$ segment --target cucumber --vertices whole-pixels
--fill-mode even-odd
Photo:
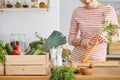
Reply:
[[[13,49],[11,45],[9,44],[11,43],[6,43],[5,46],[6,52],[7,50],[8,55],[12,55]]]

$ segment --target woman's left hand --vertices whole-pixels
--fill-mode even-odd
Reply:
[[[100,35],[98,35],[99,44],[103,43],[107,43],[108,41],[107,36],[107,32],[104,32]]]

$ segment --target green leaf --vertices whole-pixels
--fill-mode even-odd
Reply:
[[[4,63],[6,59],[5,58],[5,47],[2,41],[0,39],[0,63]]]
[[[45,52],[47,51],[53,47],[57,47],[66,43],[67,41],[66,40],[66,36],[64,36],[61,32],[57,31],[53,31],[51,34],[46,40],[41,47],[37,49],[37,51],[33,54],[37,55],[35,54],[40,54],[42,52],[40,51]]]
[[[107,38],[108,39],[110,44],[112,43],[112,38],[111,34],[117,31],[118,28],[120,28],[118,25],[114,24],[113,24],[110,22],[109,24],[108,20],[105,19],[106,16],[104,12],[102,15],[103,18],[102,23],[102,27],[99,31],[99,35],[100,35],[104,32],[107,32],[108,33]]]
[[[65,67],[66,66],[59,66],[61,67],[57,67],[53,69],[50,77],[50,80],[75,80],[75,78],[74,69]]]

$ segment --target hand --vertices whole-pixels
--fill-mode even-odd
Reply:
[[[107,32],[104,32],[100,35],[98,35],[99,44],[104,43],[104,42],[107,43],[108,41],[107,36]]]
[[[82,39],[81,43],[80,43],[83,48],[88,49],[90,45],[90,40],[88,39]]]

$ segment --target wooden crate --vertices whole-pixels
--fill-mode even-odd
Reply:
[[[116,42],[115,42],[108,46],[109,48],[108,49],[108,53],[111,54],[120,54],[120,41]]]
[[[49,53],[48,53],[44,55],[6,55],[5,70],[5,75],[48,75],[50,73],[49,60]]]
[[[4,75],[4,64],[1,64],[0,62],[0,75]]]

